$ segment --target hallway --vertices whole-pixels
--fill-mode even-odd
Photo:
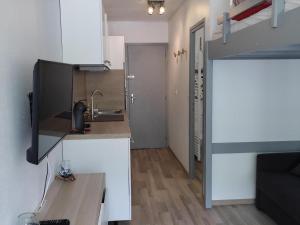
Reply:
[[[134,150],[131,152],[132,160],[132,220],[131,225],[224,225],[275,225],[270,219],[260,212],[252,205],[214,207],[214,209],[207,210],[203,208],[202,189],[202,185],[197,174],[197,179],[189,180],[186,173],[171,151],[167,149],[155,150]]]

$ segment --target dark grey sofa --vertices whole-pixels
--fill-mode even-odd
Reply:
[[[256,207],[264,212],[280,225],[300,225],[300,177],[291,173],[291,170],[297,166],[300,162],[300,153],[282,153],[278,154],[266,154],[258,155],[257,160],[257,173],[256,196]]]

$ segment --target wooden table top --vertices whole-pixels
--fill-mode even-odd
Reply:
[[[71,183],[56,179],[51,185],[46,195],[45,202],[38,216],[39,220],[68,219],[69,219],[71,225],[97,225],[100,211],[101,203],[103,197],[103,193],[105,188],[105,174],[76,174],[76,181],[72,182]]]

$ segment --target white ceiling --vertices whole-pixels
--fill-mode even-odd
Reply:
[[[164,21],[168,20],[179,7],[184,0],[165,0],[166,12],[164,15],[159,15],[157,8],[152,16],[147,14],[147,0],[103,0],[104,7],[108,15],[108,20],[111,21]]]

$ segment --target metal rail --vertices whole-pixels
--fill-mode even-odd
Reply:
[[[218,25],[224,24],[223,25],[223,43],[226,44],[228,40],[231,33],[231,21],[235,16],[239,15],[247,10],[260,4],[266,1],[267,0],[248,0],[231,9],[230,12],[224,12],[223,16],[219,17],[218,17],[217,21]],[[285,4],[285,0],[272,0],[272,13],[271,26],[274,28],[278,28],[280,24],[282,24],[283,18],[284,20]]]

